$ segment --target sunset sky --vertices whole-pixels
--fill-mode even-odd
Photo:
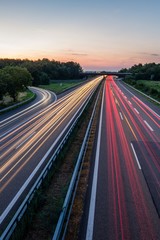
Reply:
[[[160,63],[160,0],[102,0],[0,0],[0,58],[17,58],[40,59],[45,58],[54,59],[60,61],[75,61],[80,63],[84,70],[118,70],[122,68],[131,66],[135,64],[153,62]]]

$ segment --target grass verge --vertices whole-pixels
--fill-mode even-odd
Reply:
[[[77,86],[79,84],[84,82],[84,80],[69,80],[67,81],[58,81],[52,82],[48,85],[40,85],[39,87],[43,88],[47,90],[50,90],[56,93],[57,94],[58,94],[70,88]]]
[[[36,98],[36,94],[32,92],[29,89],[26,91],[22,93],[24,94],[20,93],[17,101],[15,102],[12,101],[7,103],[7,100],[3,102],[1,102],[0,107],[0,114],[2,114],[11,110],[18,108],[20,106],[25,105],[25,104],[30,102]]]
[[[135,80],[126,79],[125,82],[129,84],[135,88],[141,91],[147,95],[155,99],[156,100],[160,101],[160,81],[155,81],[143,80],[139,80],[135,81]]]

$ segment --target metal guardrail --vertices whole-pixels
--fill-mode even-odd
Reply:
[[[19,191],[15,197],[20,194],[24,191],[35,175],[48,156],[52,152],[54,147],[58,144],[59,144],[54,153],[46,165],[34,184],[25,198],[18,209],[9,223],[5,229],[2,233],[0,237],[0,240],[8,240],[11,236],[17,225],[17,224],[21,219],[32,199],[36,190],[38,189],[46,176],[57,156],[71,133],[73,130],[78,120],[82,114],[84,110],[88,104],[93,94],[97,88],[98,87],[96,87],[86,101],[82,106],[80,112],[76,112],[72,118],[63,130],[57,139],[52,145],[48,151],[40,162],[25,183],[25,187],[23,188],[22,186],[22,190],[19,194]],[[13,199],[13,205],[16,201],[16,198]],[[2,218],[0,222],[4,222],[2,220]],[[66,134],[65,135],[66,130],[67,132]],[[68,132],[67,130],[69,128]],[[7,212],[6,215],[7,217]]]
[[[64,222],[66,218],[66,215],[69,209],[69,205],[71,210],[73,202],[75,195],[76,190],[78,183],[78,181],[82,164],[83,163],[83,159],[86,149],[91,127],[95,113],[95,111],[97,104],[99,96],[99,94],[98,94],[94,107],[85,135],[80,151],[75,168],[72,176],[68,190],[63,204],[62,210],[60,214],[58,222],[53,236],[52,240],[55,240],[64,239],[65,235],[65,232],[62,238],[62,233]],[[68,224],[69,216],[68,217],[67,223],[66,226]],[[66,227],[65,226],[65,230],[64,232],[66,231]],[[70,205],[71,202],[71,207]],[[73,199],[72,197],[73,195]],[[70,216],[70,213],[69,214]]]

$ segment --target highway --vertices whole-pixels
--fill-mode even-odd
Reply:
[[[36,98],[32,101],[15,109],[2,114],[1,116],[0,114],[0,125],[1,135],[5,134],[18,125],[18,123],[21,124],[26,121],[30,119],[35,115],[53,102],[57,100],[57,96],[54,93],[47,90],[42,89],[35,87],[30,87],[30,90],[36,94]]]
[[[99,124],[92,163],[84,212],[80,232],[79,239],[94,240],[102,240],[106,239],[113,240],[142,240],[156,240],[160,239],[160,108],[150,103],[139,94],[132,90],[120,81],[114,81],[113,76],[108,76],[104,88]]]
[[[43,169],[49,159],[56,149],[61,139],[67,131],[69,131],[72,123],[78,115],[84,105],[97,88],[103,77],[98,77],[93,80],[76,89],[58,100],[42,110],[37,114],[32,115],[32,117],[28,117],[24,122],[24,116],[17,119],[17,115],[15,118],[4,121],[1,127],[1,166],[0,210],[1,219],[0,220],[0,224],[6,221],[7,217],[13,215],[27,194],[29,190],[33,185],[37,177]]]

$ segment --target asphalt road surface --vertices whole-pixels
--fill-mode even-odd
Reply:
[[[120,81],[115,81],[111,76],[107,78],[104,89],[97,140],[95,144],[95,152],[93,160],[85,208],[79,239],[94,240],[103,240],[107,239],[112,240],[156,240],[160,239],[160,108],[150,103],[139,94],[132,90]]]
[[[1,126],[1,154],[0,158],[1,168],[0,197],[0,225],[6,223],[11,214],[15,212],[40,173],[53,153],[57,146],[60,136],[70,129],[71,124],[74,120],[88,99],[96,89],[103,77],[99,77],[80,87],[53,103],[37,114],[31,115],[32,117],[27,116],[25,120],[23,115],[18,118],[16,115],[12,118],[4,120]]]
[[[24,105],[20,106],[17,108],[9,111],[0,115],[0,132],[2,136],[3,132],[5,133],[11,129],[12,129],[19,123],[21,123],[30,119],[40,111],[44,109],[44,108],[48,106],[52,103],[57,100],[57,96],[53,92],[35,87],[30,87],[30,90],[36,94],[36,98],[32,101],[31,102]]]

